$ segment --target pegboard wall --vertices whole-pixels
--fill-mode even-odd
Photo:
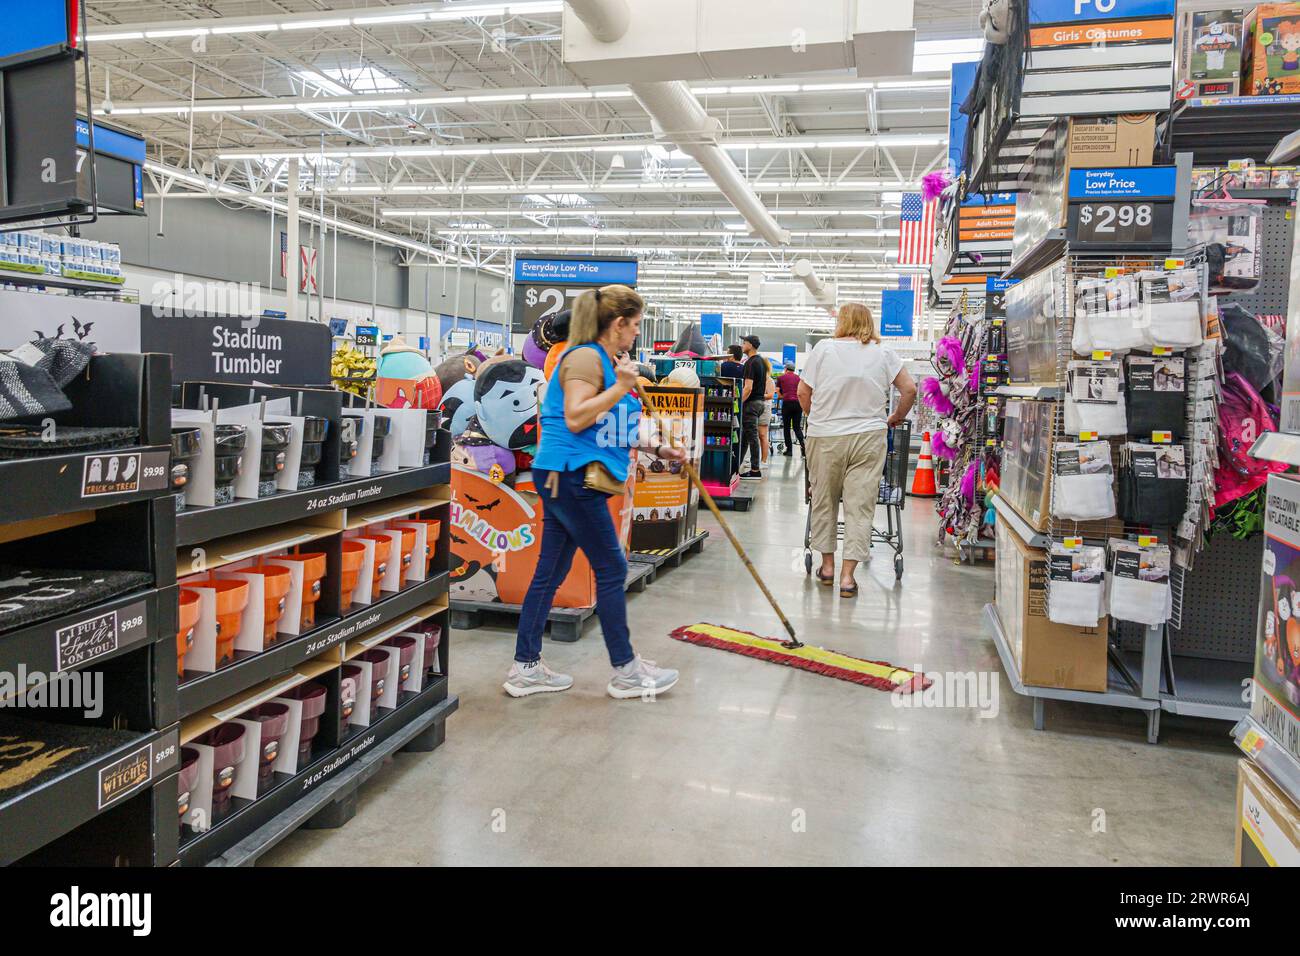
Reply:
[[[1238,293],[1220,297],[1220,303],[1237,303],[1256,315],[1287,315],[1287,311],[1295,217],[1295,210],[1293,206],[1269,204],[1264,210],[1262,229],[1262,276],[1258,288],[1252,293]]]
[[[1259,534],[1245,540],[1237,540],[1226,534],[1217,534],[1196,558],[1193,568],[1184,575],[1182,583],[1181,619],[1177,627],[1171,622],[1168,632],[1173,655],[1245,662],[1254,658],[1263,540]],[[1119,631],[1122,647],[1140,652],[1145,628],[1137,623],[1119,622]]]

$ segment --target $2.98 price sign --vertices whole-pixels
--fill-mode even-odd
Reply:
[[[1069,240],[1072,245],[1092,245],[1123,246],[1157,244],[1166,245],[1170,242],[1171,220],[1171,207],[1169,203],[1137,199],[1106,201],[1076,201],[1071,204],[1069,219],[1070,231]]]

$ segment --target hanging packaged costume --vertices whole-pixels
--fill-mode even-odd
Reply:
[[[1140,272],[1142,307],[1142,319],[1148,346],[1164,346],[1174,348],[1190,348],[1200,345],[1203,339],[1200,293],[1200,275],[1196,269],[1179,269],[1170,271]]]
[[[1182,356],[1151,356],[1131,355],[1125,358],[1125,387],[1129,434],[1142,439],[1149,439],[1154,432],[1169,432],[1175,440],[1182,440],[1186,431],[1186,362]]]
[[[1053,474],[1052,512],[1055,517],[1069,520],[1082,521],[1112,517],[1116,513],[1110,443],[1105,441],[1076,442],[1063,442],[1056,444],[1053,450],[1054,461]]]
[[[1106,576],[1107,604],[1110,615],[1115,618],[1150,625],[1158,625],[1168,621],[1172,611],[1172,599],[1170,583],[1170,548],[1166,545],[1141,546],[1137,543],[1121,539],[1109,539],[1109,570]]]
[[[1188,485],[1185,447],[1180,444],[1152,444],[1128,441],[1120,450],[1119,515],[1127,523],[1152,527],[1174,527],[1181,521],[1187,507]]]
[[[1123,436],[1127,430],[1125,403],[1121,388],[1121,366],[1118,360],[1091,361],[1087,360],[1072,360],[1067,365],[1067,394],[1064,406],[1064,429],[1067,435],[1076,435],[1086,432],[1094,432],[1098,436]]]
[[[1077,354],[1087,355],[1096,350],[1121,352],[1144,347],[1148,340],[1141,321],[1138,281],[1131,275],[1118,275],[1110,278],[1089,277],[1079,279],[1076,287],[1075,310],[1072,350]]]
[[[1054,623],[1083,627],[1096,627],[1105,612],[1105,548],[1080,545],[1069,547],[1060,542],[1053,542],[1049,562],[1048,617]]]

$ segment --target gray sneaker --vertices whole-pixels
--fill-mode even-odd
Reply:
[[[617,699],[630,699],[656,695],[672,688],[679,680],[679,671],[655,666],[654,662],[645,660],[638,655],[628,664],[616,668],[606,689],[610,696]]]
[[[522,697],[538,693],[557,692],[569,689],[573,683],[573,677],[552,670],[542,660],[528,666],[515,661],[503,686],[506,692],[513,697]]]

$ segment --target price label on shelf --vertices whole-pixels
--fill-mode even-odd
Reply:
[[[1072,241],[1079,243],[1103,243],[1121,245],[1152,242],[1155,237],[1156,206],[1153,202],[1087,202],[1077,205],[1077,228]]]
[[[1264,741],[1258,732],[1252,729],[1247,732],[1240,742],[1239,746],[1245,752],[1252,755],[1263,747]]]
[[[1168,444],[1172,442],[1172,433],[1169,431],[1154,431],[1151,435],[1151,441],[1155,444]]]
[[[1079,433],[1079,441],[1092,441],[1098,439],[1098,433],[1095,431],[1084,431]]]
[[[1111,266],[1105,268],[1105,278],[1110,279],[1116,278],[1122,271],[1119,267]]]
[[[1138,543],[1140,547],[1151,547],[1157,545],[1159,540],[1157,536],[1149,535],[1138,535]]]
[[[1104,361],[1112,358],[1112,351],[1108,350],[1093,350],[1091,354],[1091,359],[1095,361]]]
[[[1171,243],[1174,199],[1177,192],[1178,174],[1175,166],[1130,167],[1070,170],[1068,185],[1067,239],[1071,246],[1097,249],[1169,247]]]
[[[1154,356],[1168,356],[1173,354],[1173,349],[1170,347],[1158,346],[1154,346],[1152,350]]]
[[[1185,264],[1185,260],[1181,258],[1167,258],[1164,262],[1164,268],[1167,270],[1173,270],[1183,268]]]
[[[1064,548],[1072,550],[1081,547],[1083,543],[1083,537],[1067,537],[1063,539]]]

